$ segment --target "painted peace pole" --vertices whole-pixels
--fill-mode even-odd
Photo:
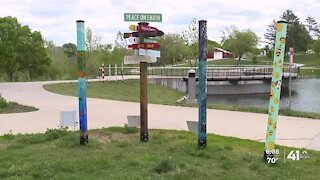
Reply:
[[[274,155],[275,146],[276,132],[278,116],[280,101],[281,86],[282,82],[283,70],[283,64],[285,51],[285,47],[287,27],[287,23],[283,21],[278,21],[277,23],[276,32],[275,47],[274,56],[273,69],[271,86],[269,106],[268,117],[266,137],[265,145],[264,158],[266,159],[268,154],[269,155]]]
[[[88,143],[87,124],[87,112],[86,91],[86,80],[85,78],[86,74],[84,70],[85,70],[85,38],[84,21],[82,20],[78,20],[76,21],[77,27],[77,48],[78,68],[78,88],[79,108],[79,116],[80,136],[80,144],[83,145]]]
[[[207,109],[207,21],[203,20],[199,21],[199,66],[198,64],[199,72],[199,93],[198,98],[199,104],[198,131],[198,148],[202,148],[206,147],[207,143],[206,138],[206,131]]]

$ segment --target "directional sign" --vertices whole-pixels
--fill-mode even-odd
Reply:
[[[138,31],[139,27],[140,26],[134,25],[130,25],[129,28],[131,31]]]
[[[157,43],[159,42],[155,39],[141,38],[140,39],[141,43]]]
[[[145,24],[140,24],[142,25],[130,25],[129,28],[131,31],[147,32],[152,32],[161,31],[155,27],[149,26]]]
[[[141,48],[142,49],[159,49],[161,47],[159,43],[146,43],[142,44],[136,44],[128,45],[128,48],[137,49]]]
[[[157,28],[145,25],[141,25],[140,27],[139,25],[139,30],[142,32],[156,32],[161,31],[157,29]]]
[[[124,13],[124,21],[131,21],[148,22],[162,22],[162,14],[152,13],[148,14],[150,13]]]
[[[140,62],[155,63],[157,62],[157,58],[156,57],[146,56],[133,55],[131,56],[125,56],[124,59],[124,64],[140,64]]]
[[[140,38],[136,37],[129,37],[129,42],[135,44],[139,44],[140,42]]]
[[[160,57],[160,51],[151,50],[143,49],[139,49],[139,55],[146,56],[156,57]]]
[[[124,37],[123,35],[124,38],[135,37],[153,37],[162,36],[164,33],[161,31],[154,31],[150,32],[136,32],[128,33],[124,33]]]

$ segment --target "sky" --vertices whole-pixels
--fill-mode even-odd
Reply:
[[[136,22],[124,22],[124,13],[158,13],[162,14],[162,23],[151,23],[148,25],[156,27],[166,33],[181,33],[186,30],[193,18],[200,20],[207,20],[207,27],[208,39],[220,42],[222,34],[221,30],[228,26],[236,26],[239,30],[249,28],[253,31],[263,40],[268,25],[274,20],[279,20],[279,17],[285,10],[290,9],[303,21],[309,16],[315,17],[320,23],[320,0],[220,0],[200,0],[196,1],[186,0],[90,0],[85,0],[0,0],[0,17],[9,16],[16,17],[21,24],[28,25],[33,31],[40,31],[45,39],[51,40],[57,45],[62,45],[70,42],[76,44],[76,20],[80,19],[85,21],[85,26],[91,28],[95,34],[102,36],[102,43],[115,43],[117,31],[126,32],[130,32],[129,25],[138,23]]]

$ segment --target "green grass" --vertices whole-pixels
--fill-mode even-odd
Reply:
[[[11,102],[7,102],[4,98],[0,96],[0,114],[16,113],[27,112],[33,111],[37,111],[38,109],[34,107],[23,105],[17,104],[19,103]]]
[[[302,69],[304,68],[300,69],[300,75],[304,77],[320,77],[320,69]]]
[[[139,81],[135,80],[127,80],[123,82],[119,81],[117,82],[113,81],[104,83],[98,82],[90,82],[87,87],[88,97],[125,101],[140,102],[139,85]],[[182,97],[184,93],[162,86],[148,84],[148,103],[158,104],[173,105],[182,106],[197,107],[197,104],[191,104],[182,102],[180,103],[175,102]],[[65,95],[77,96],[77,83],[63,83],[59,84],[52,84],[44,85],[45,89],[52,92]],[[268,114],[268,110],[263,108],[252,107],[246,106],[238,106],[219,104],[208,104],[208,108],[213,109],[236,111],[248,112]],[[284,110],[280,110],[279,114],[288,116],[301,117],[316,119],[320,119],[320,113],[315,113],[295,111]]]
[[[123,101],[140,102],[140,82],[136,80],[127,80],[123,82],[119,81],[109,81],[104,83],[100,82],[91,82],[87,84],[87,96],[90,97],[115,100]],[[169,104],[171,105],[177,103],[175,102],[185,94],[183,93],[163,86],[148,84],[148,102],[155,104]],[[78,96],[77,83],[63,83],[59,84],[54,84],[44,85],[44,88],[49,91],[65,95]]]
[[[230,65],[237,66],[239,61],[237,60],[239,59],[222,59],[224,60],[209,61],[208,60],[207,65]],[[270,61],[263,61],[258,58],[257,57],[257,62],[258,63],[254,64],[253,60],[249,59],[242,59],[241,61],[241,65],[270,65],[273,63]]]
[[[209,103],[207,107],[210,109],[224,110],[233,111],[248,112],[257,113],[268,114],[268,109],[264,108],[253,107],[247,106],[225,105],[227,104],[215,104]],[[280,109],[279,111],[279,115],[297,117],[309,118],[314,119],[320,119],[320,113],[316,113],[299,111],[294,111],[286,109]],[[184,103],[179,105],[191,107],[195,107],[199,106],[196,104]]]
[[[315,54],[307,54],[309,55],[302,54],[298,54],[294,56],[294,63],[306,64],[305,65],[305,67],[316,67],[320,68],[320,56]],[[286,57],[285,61],[288,62],[288,57]]]
[[[225,58],[227,59],[219,60],[207,61],[207,65],[210,66],[218,65],[220,66],[224,65],[229,66],[238,66],[238,59],[230,58]],[[257,63],[255,64],[254,64],[253,60],[249,59],[242,59],[241,61],[241,65],[268,65],[272,65],[272,61],[268,61],[267,59],[258,57],[257,59]],[[187,63],[187,64],[182,65],[182,67],[190,67],[190,64]],[[198,65],[198,63],[195,63],[196,68]]]
[[[305,64],[305,67],[316,67],[320,68],[320,56],[315,54],[296,54],[294,57],[294,63]],[[265,56],[260,56],[258,57],[257,58],[257,64],[254,64],[254,61],[251,59],[245,59],[241,60],[241,65],[272,65],[273,59],[272,57],[271,59]],[[238,59],[229,58],[229,59],[218,60],[212,61],[208,61],[207,64],[210,65],[234,65],[234,66],[238,65]],[[289,58],[287,55],[285,58],[285,62],[289,63]],[[191,66],[188,64],[183,65],[187,67]]]
[[[320,152],[307,150],[311,158],[298,161],[283,160],[284,150],[287,155],[290,150],[296,150],[296,148],[277,146],[280,151],[278,162],[274,165],[268,164],[262,160],[263,148],[263,143],[247,140],[208,134],[207,139],[208,146],[204,149],[197,149],[197,135],[186,131],[158,130],[149,130],[149,142],[139,142],[139,130],[134,128],[128,132],[128,128],[109,128],[89,131],[89,144],[83,146],[79,145],[79,135],[75,132],[67,132],[63,130],[49,130],[44,134],[22,135],[15,136],[8,134],[0,137],[0,179],[7,179],[307,179],[317,179],[320,175]]]

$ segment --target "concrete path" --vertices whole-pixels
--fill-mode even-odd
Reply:
[[[64,96],[48,92],[41,87],[45,84],[57,82],[38,82],[16,83],[0,83],[0,92],[4,98],[10,101],[15,101],[19,103],[37,107],[40,111],[26,113],[4,114],[0,114],[0,135],[11,132],[15,134],[20,133],[28,133],[45,132],[47,128],[55,128],[59,126],[60,118],[60,112],[69,110],[78,111],[78,101],[77,97]],[[209,109],[207,112],[207,132],[227,136],[231,136],[259,141],[263,141],[265,138],[267,115],[251,113],[216,110]],[[276,143],[283,145],[295,147],[304,147],[316,150],[320,150],[320,120],[280,116],[279,118]],[[135,115],[139,115],[140,109],[139,103],[125,102],[88,98],[88,125],[89,129],[113,126],[124,126],[127,122],[127,116]],[[194,108],[149,104],[148,108],[149,120],[149,128],[187,130],[186,120],[190,120],[197,121],[198,115],[198,109]],[[152,139],[152,133],[149,138]]]

